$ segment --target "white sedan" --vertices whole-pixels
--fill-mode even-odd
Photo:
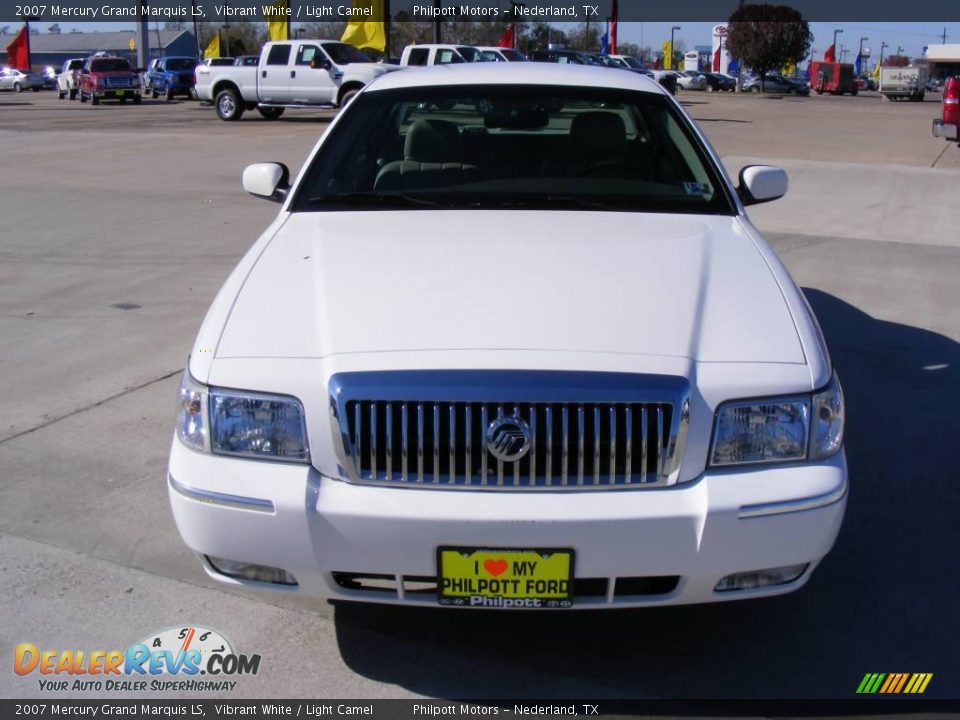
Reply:
[[[847,491],[842,393],[817,323],[796,284],[747,216],[745,206],[780,198],[788,187],[784,171],[768,166],[747,167],[735,188],[703,134],[661,86],[640,74],[544,63],[483,63],[391,73],[369,85],[334,119],[293,183],[282,163],[252,164],[242,175],[246,191],[281,203],[281,210],[228,278],[202,324],[183,375],[167,477],[170,501],[179,532],[209,575],[223,582],[341,600],[486,608],[608,608],[722,601],[787,593],[802,586],[833,545],[844,515]]]

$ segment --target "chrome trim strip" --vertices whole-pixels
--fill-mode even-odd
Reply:
[[[172,475],[168,473],[168,481],[171,488],[183,496],[200,502],[228,507],[272,514],[276,511],[274,505],[270,500],[231,495],[212,491],[198,489],[184,484],[176,480]]]
[[[847,482],[845,478],[840,487],[831,492],[822,495],[799,499],[770,503],[742,506],[738,512],[738,518],[743,519],[769,516],[799,512],[825,507],[838,502],[844,498],[847,492]]]

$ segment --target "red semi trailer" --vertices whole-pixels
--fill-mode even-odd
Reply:
[[[859,94],[853,65],[848,63],[842,63],[819,61],[810,62],[809,75],[810,88],[818,94],[829,93],[837,95],[848,93],[855,95]]]

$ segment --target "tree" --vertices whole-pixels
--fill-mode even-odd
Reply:
[[[761,4],[757,5],[741,5],[729,18],[726,45],[729,54],[751,68],[760,75],[762,91],[764,73],[790,64],[797,64],[809,54],[812,36],[809,26],[798,11],[787,6]]]
[[[551,27],[548,23],[540,22],[535,22],[528,27],[523,34],[524,44],[524,50],[547,49],[549,44],[564,46],[568,46],[568,39],[566,34],[562,31]]]
[[[588,52],[594,52],[599,50],[600,46],[600,39],[603,32],[603,25],[599,22],[588,23],[584,22],[577,25],[567,36],[570,47],[581,49]]]

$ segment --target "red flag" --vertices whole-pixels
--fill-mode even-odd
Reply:
[[[712,68],[712,72],[720,72],[721,59],[720,54],[720,47],[718,46],[717,50],[713,53]]]
[[[614,55],[617,54],[617,39],[618,17],[618,4],[617,0],[613,0],[612,5],[612,10],[610,22],[609,49],[609,53]]]
[[[30,65],[29,58],[29,41],[28,30],[25,25],[12,42],[8,44],[6,49],[7,55],[7,61],[10,67],[23,70],[29,70]]]
[[[836,62],[835,45],[829,46],[824,55],[824,62]]]
[[[509,23],[506,29],[497,43],[497,47],[506,48],[513,48],[513,23]]]

